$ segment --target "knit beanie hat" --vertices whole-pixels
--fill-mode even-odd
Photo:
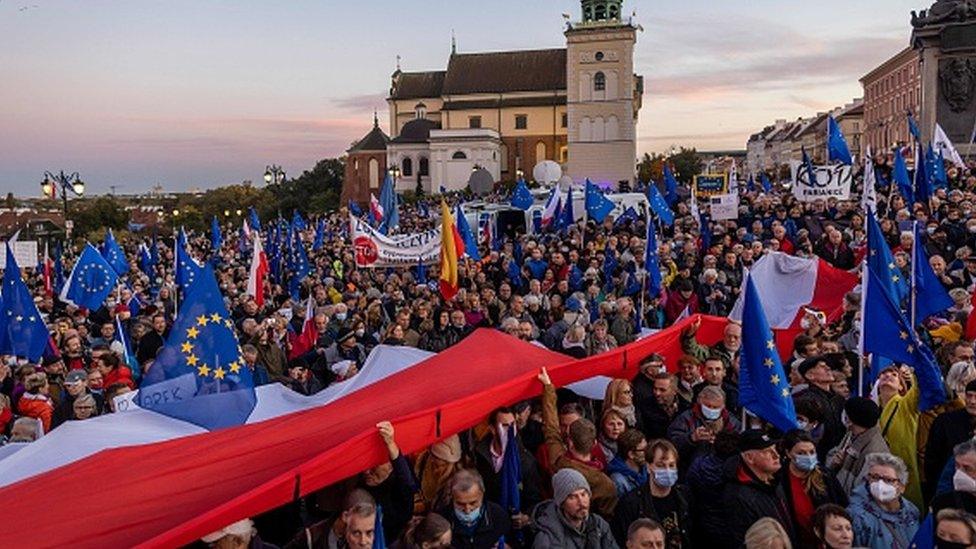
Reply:
[[[880,415],[880,409],[874,401],[868,398],[862,397],[853,397],[845,402],[844,409],[850,421],[857,426],[868,429],[874,427],[878,422]]]
[[[561,505],[572,493],[578,490],[583,489],[590,493],[590,487],[584,476],[579,472],[573,469],[563,468],[556,472],[552,478],[552,484],[554,496],[554,500],[557,505]]]

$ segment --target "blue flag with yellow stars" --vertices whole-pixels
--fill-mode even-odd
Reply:
[[[588,217],[594,220],[598,223],[602,223],[615,207],[615,204],[602,193],[597,186],[592,183],[586,178],[585,191],[585,207]]]
[[[175,264],[175,280],[179,287],[185,292],[197,279],[202,269],[190,255],[187,249],[187,238],[184,230],[181,228],[177,238],[174,252]]]
[[[510,202],[511,206],[520,209],[524,211],[529,209],[534,203],[534,199],[523,178],[520,177],[517,182],[512,194]]]
[[[747,276],[742,315],[742,340],[739,387],[740,391],[739,402],[745,408],[783,432],[797,428],[795,411],[789,381],[781,362],[775,343],[774,337],[767,320],[758,293],[750,276]]]
[[[868,321],[863,323],[864,351],[905,364],[913,368],[919,386],[919,410],[926,411],[944,402],[946,397],[940,371],[933,354],[919,339],[902,312],[884,287],[882,280],[870,267],[865,281],[863,315]],[[872,372],[874,380],[880,372]]]
[[[896,264],[890,248],[885,240],[873,210],[867,212],[867,262],[869,269],[879,277],[885,288],[896,304],[900,304],[908,297],[910,289],[908,281],[901,270]]]
[[[39,360],[47,347],[50,336],[30,291],[21,277],[20,271],[9,245],[5,245],[6,260],[0,296],[0,354],[25,358],[33,362]]]
[[[79,307],[83,307],[93,310],[100,308],[109,294],[114,291],[118,280],[118,274],[92,244],[88,243],[75,264],[62,290],[60,297],[62,301],[69,302]]]
[[[243,424],[255,406],[256,399],[252,374],[243,361],[233,322],[223,301],[211,266],[207,265],[201,269],[195,284],[189,287],[185,300],[164,346],[144,377],[137,399],[140,407],[195,424],[210,430]]]
[[[118,274],[123,275],[129,271],[129,265],[126,259],[125,252],[117,242],[111,229],[108,229],[102,251],[102,255]]]
[[[658,190],[654,182],[650,180],[648,187],[648,199],[651,210],[661,221],[664,225],[671,226],[674,222],[674,214],[663,197]]]

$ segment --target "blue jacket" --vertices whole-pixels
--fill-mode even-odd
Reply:
[[[919,526],[919,512],[916,506],[902,496],[899,511],[891,512],[883,510],[870,496],[866,484],[861,483],[853,490],[848,510],[853,519],[854,545],[868,547],[874,549],[907,549]]]
[[[617,490],[617,494],[621,497],[639,486],[648,482],[649,473],[646,464],[639,473],[631,469],[622,458],[618,455],[611,460],[607,467],[606,472],[614,483]]]

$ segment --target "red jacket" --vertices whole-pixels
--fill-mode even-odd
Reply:
[[[54,407],[50,398],[44,395],[27,392],[23,395],[18,402],[18,409],[21,415],[34,418],[41,420],[45,434],[50,431]]]
[[[103,387],[107,388],[116,383],[121,383],[126,384],[129,388],[134,390],[136,386],[133,380],[130,368],[121,365],[104,375]]]

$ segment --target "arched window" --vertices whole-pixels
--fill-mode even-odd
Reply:
[[[593,78],[593,87],[594,91],[604,91],[606,88],[606,75],[602,72],[597,72]]]
[[[412,159],[409,157],[407,157],[402,160],[402,167],[401,171],[403,176],[413,176],[413,170]]]
[[[379,164],[377,158],[371,158],[368,163],[369,187],[374,189],[379,187]]]
[[[426,118],[427,110],[427,106],[422,102],[415,105],[415,118],[420,119]]]
[[[536,163],[540,162],[547,159],[547,149],[546,145],[543,141],[539,141],[536,145]]]
[[[467,155],[462,151],[457,151],[452,155],[452,159],[457,160],[463,160],[467,159]]]
[[[619,15],[617,6],[612,4],[609,8],[609,18],[612,19],[618,19]]]
[[[421,156],[419,160],[419,176],[429,176],[429,161],[427,157]]]
[[[500,149],[500,169],[503,173],[508,171],[508,147],[502,142]]]
[[[599,21],[606,19],[606,6],[602,3],[598,3],[595,7],[594,20]]]

